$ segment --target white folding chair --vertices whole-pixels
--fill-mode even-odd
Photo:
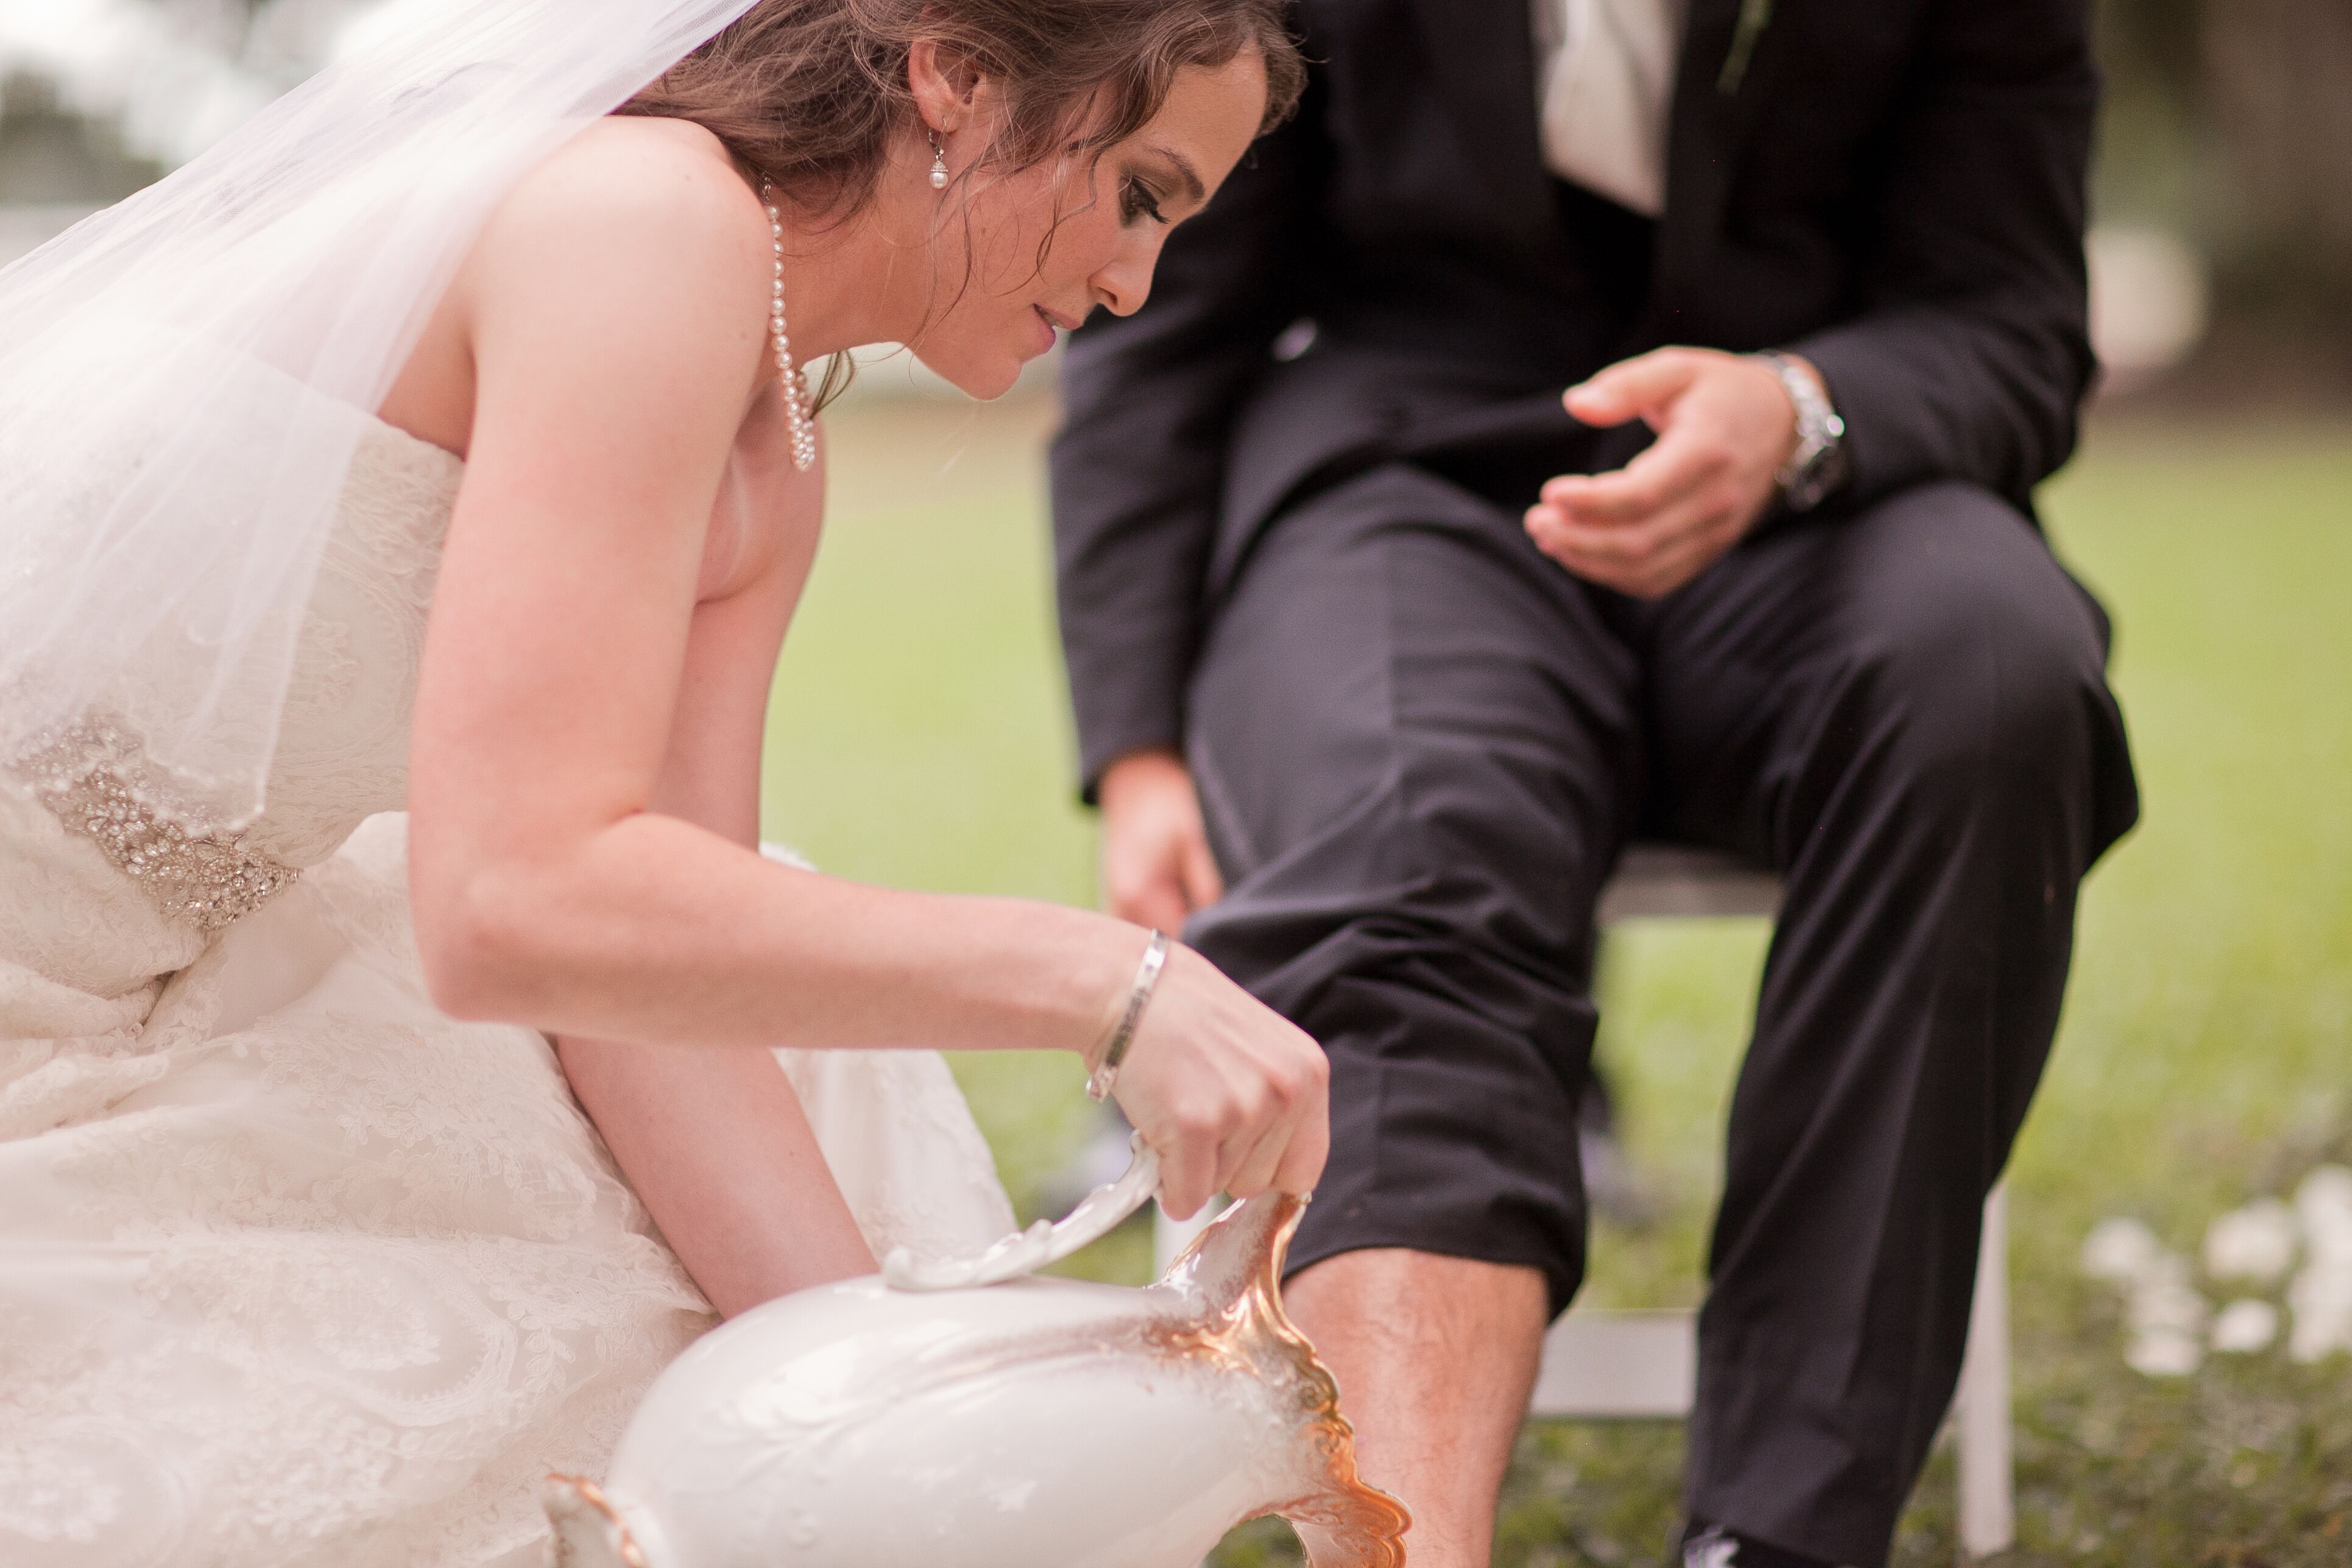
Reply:
[[[1549,1329],[1529,1409],[1530,1415],[1577,1419],[1682,1418],[1692,1409],[1696,1375],[1696,1312],[1681,1310],[1610,1310],[1576,1306]],[[2006,1550],[2014,1541],[2006,1191],[1998,1185],[1988,1198],[1968,1343],[1953,1414],[1958,1448],[1958,1530],[1964,1562]],[[1603,927],[1632,919],[1772,916],[1778,910],[1780,888],[1773,877],[1711,852],[1659,845],[1637,845],[1627,851],[1599,904],[1598,918]],[[1161,1212],[1156,1217],[1156,1249],[1163,1268],[1208,1221],[1209,1213],[1180,1225]]]

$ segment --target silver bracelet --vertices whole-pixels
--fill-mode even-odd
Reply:
[[[1129,1048],[1141,1018],[1167,960],[1171,939],[1155,929],[1140,961],[1122,1014],[1108,1037],[1098,1061],[1089,1076],[1085,1090],[1091,1100],[1099,1102],[1110,1094],[1119,1068]]]

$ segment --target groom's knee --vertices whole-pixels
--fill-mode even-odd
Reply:
[[[1853,523],[1853,579],[1844,640],[1814,733],[1824,772],[1860,773],[1920,811],[1968,810],[1979,791],[1997,786],[2015,800],[2060,808],[2078,807],[2098,783],[2097,772],[2120,739],[2104,674],[2106,631],[2100,611],[2059,565],[2027,518],[1980,487],[1949,483],[1915,487],[1884,501]]]

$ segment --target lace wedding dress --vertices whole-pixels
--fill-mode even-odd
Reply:
[[[403,879],[402,803],[416,656],[460,462],[441,449],[373,423],[360,445],[299,642],[263,817],[233,840],[189,839],[142,810],[138,741],[94,715],[0,783],[0,1561],[10,1568],[536,1563],[547,1531],[533,1487],[551,1469],[596,1474],[646,1384],[714,1320],[571,1097],[547,1041],[528,1028],[456,1023],[436,1013],[421,986]],[[780,1053],[869,1241],[942,1254],[973,1249],[1012,1226],[988,1153],[941,1060],[930,1053]]]

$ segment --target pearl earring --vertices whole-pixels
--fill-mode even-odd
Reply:
[[[948,182],[949,176],[944,150],[936,132],[927,132],[935,155],[933,163],[929,174],[929,183],[934,190],[943,189]]]

